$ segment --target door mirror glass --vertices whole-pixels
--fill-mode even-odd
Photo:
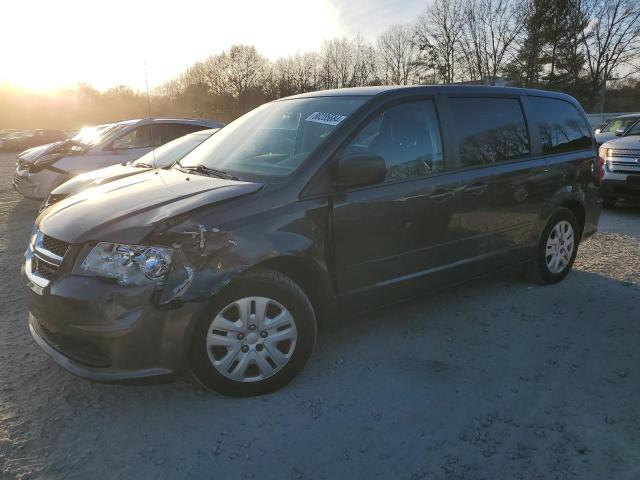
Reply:
[[[596,134],[600,134],[602,132],[601,128],[596,128],[598,129],[595,129],[594,133]]]
[[[372,185],[384,181],[386,174],[385,160],[381,156],[367,153],[353,153],[342,157],[338,163],[337,174],[338,186],[343,187],[348,187]]]

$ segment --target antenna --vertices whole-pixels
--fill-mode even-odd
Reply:
[[[146,92],[148,111],[148,116],[150,120],[151,120],[151,110],[150,98],[148,80],[147,67],[147,63],[144,59],[144,68],[145,82]],[[156,168],[155,147],[153,143],[154,138],[153,135],[153,122],[151,121],[150,125],[150,142],[152,150],[153,162],[153,167]]]

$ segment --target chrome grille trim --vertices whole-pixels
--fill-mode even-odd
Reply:
[[[64,256],[68,250],[69,244],[66,243],[48,236],[42,232],[38,231],[34,245],[34,251],[39,254],[40,257],[44,256],[46,260],[55,265],[58,266],[62,263]]]

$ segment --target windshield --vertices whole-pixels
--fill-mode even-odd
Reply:
[[[83,145],[88,146],[96,145],[108,136],[126,127],[126,125],[120,124],[105,124],[91,127],[84,127],[71,139],[74,141]]]
[[[202,165],[208,168],[226,172],[242,179],[243,175],[263,177],[284,177],[295,171],[306,159],[309,155],[330,133],[341,122],[358,107],[364,103],[367,97],[354,97],[341,96],[333,97],[300,98],[269,103],[255,109],[226,126],[180,161],[181,167],[194,167]]]
[[[619,130],[625,131],[634,123],[639,119],[636,118],[621,118],[612,120],[609,124],[605,126],[602,132],[615,133]]]
[[[163,145],[135,160],[131,165],[138,166],[150,166],[158,168],[162,168],[170,166],[183,157],[211,136],[211,134],[194,133],[183,136]]]

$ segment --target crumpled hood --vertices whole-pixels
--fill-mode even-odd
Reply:
[[[149,169],[127,165],[118,164],[84,173],[76,176],[59,186],[51,192],[54,195],[69,195],[77,193],[91,187],[100,185],[132,175],[149,172]]]
[[[263,184],[228,180],[181,172],[177,170],[165,170],[157,169],[111,182],[104,185],[92,188],[63,200],[42,212],[36,220],[36,226],[49,236],[69,243],[78,244],[90,241],[104,241],[124,243],[140,243],[152,230],[155,225],[177,215],[182,214],[199,207],[212,204],[258,191]]]
[[[52,143],[34,147],[26,150],[22,152],[18,155],[18,158],[28,163],[34,164],[37,160],[47,154],[52,152],[65,143],[65,141],[58,141]]]
[[[617,137],[613,140],[606,142],[603,146],[608,148],[629,149],[640,149],[640,136],[636,135],[630,135],[632,136],[621,137]]]

